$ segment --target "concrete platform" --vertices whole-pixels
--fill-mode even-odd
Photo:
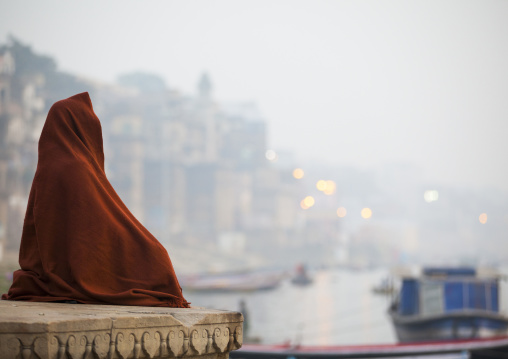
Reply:
[[[170,358],[175,357],[198,358],[228,358],[230,351],[241,348],[243,319],[242,313],[202,308],[172,308],[48,303],[9,301],[0,300],[0,358],[31,359],[52,359],[69,358],[76,359],[95,358],[106,359],[121,358]]]

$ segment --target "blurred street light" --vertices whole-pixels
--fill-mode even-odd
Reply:
[[[343,207],[339,207],[337,210],[337,216],[340,218],[342,218],[346,216],[347,212],[345,208]]]
[[[294,169],[292,174],[295,179],[302,179],[304,176],[304,172],[301,168],[298,168]]]
[[[428,203],[430,203],[438,200],[439,196],[439,195],[437,190],[428,190],[424,192],[424,200]]]
[[[265,152],[265,155],[266,159],[273,162],[277,160],[278,158],[278,156],[275,151],[270,149]]]
[[[372,210],[369,208],[363,208],[361,211],[361,215],[364,219],[368,219],[371,218],[372,214]]]
[[[311,207],[315,204],[315,201],[313,197],[311,196],[307,196],[302,200],[300,204],[303,209],[307,209]]]

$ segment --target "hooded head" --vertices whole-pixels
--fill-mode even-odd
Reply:
[[[39,140],[39,161],[51,160],[55,158],[63,159],[69,156],[73,157],[97,166],[104,172],[104,159],[102,133],[101,124],[94,112],[90,98],[87,92],[85,92],[57,102],[52,106],[50,110]]]

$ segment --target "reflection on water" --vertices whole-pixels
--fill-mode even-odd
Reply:
[[[372,288],[388,275],[388,270],[356,271],[336,269],[319,271],[312,273],[314,280],[312,284],[302,287],[292,285],[289,280],[282,282],[281,286],[274,290],[245,293],[212,293],[184,291],[185,296],[193,305],[219,309],[239,310],[239,303],[243,299],[249,312],[249,337],[261,339],[263,344],[275,344],[287,342],[309,345],[336,345],[378,343],[395,343],[396,339],[389,319],[386,313],[389,303],[388,297],[372,294]]]

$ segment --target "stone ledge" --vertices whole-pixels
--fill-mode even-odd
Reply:
[[[102,359],[155,358],[183,357],[188,358],[228,358],[230,351],[240,348],[243,340],[242,330],[243,318],[242,313],[202,308],[171,308],[101,305],[72,304],[8,301],[0,300],[0,357],[18,359],[55,359],[66,358],[79,359],[98,358]]]

